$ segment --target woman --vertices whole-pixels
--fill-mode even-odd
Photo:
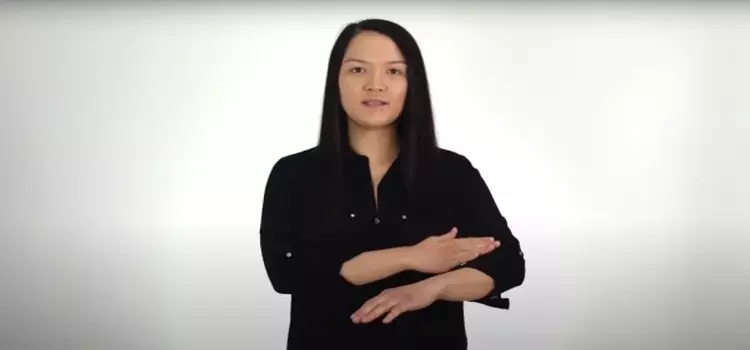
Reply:
[[[463,316],[463,302],[468,301],[506,309],[509,303],[500,294],[523,283],[526,264],[517,239],[513,236],[480,174],[464,156],[437,147],[429,91],[422,55],[413,37],[403,27],[385,20],[372,19],[348,25],[339,36],[330,55],[323,107],[319,144],[313,148],[280,158],[271,171],[265,193],[260,231],[262,254],[266,271],[275,291],[292,296],[287,349],[468,349]]]

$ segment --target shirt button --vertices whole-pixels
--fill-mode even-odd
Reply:
[[[375,224],[379,224],[380,222],[380,220],[377,216],[375,219],[374,217],[374,222]]]
[[[291,252],[287,252],[286,255],[287,258],[291,258],[292,254]]]

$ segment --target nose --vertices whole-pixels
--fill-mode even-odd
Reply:
[[[386,88],[385,87],[381,85],[377,86],[373,86],[372,84],[368,84],[365,88],[366,91],[377,91],[382,92],[386,90]]]
[[[367,91],[378,91],[382,92],[387,90],[387,86],[382,79],[379,74],[375,73],[370,75],[365,84],[363,88]]]

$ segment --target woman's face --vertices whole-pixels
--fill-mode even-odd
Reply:
[[[406,64],[402,55],[396,44],[389,37],[373,32],[361,32],[350,43],[345,54],[339,77],[339,87],[342,105],[351,122],[364,129],[377,129],[391,127],[402,111],[407,91]]]

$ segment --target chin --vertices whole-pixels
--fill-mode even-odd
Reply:
[[[358,127],[369,130],[374,130],[390,128],[394,126],[397,119],[397,117],[387,116],[371,116],[356,118],[352,118],[352,120]]]

